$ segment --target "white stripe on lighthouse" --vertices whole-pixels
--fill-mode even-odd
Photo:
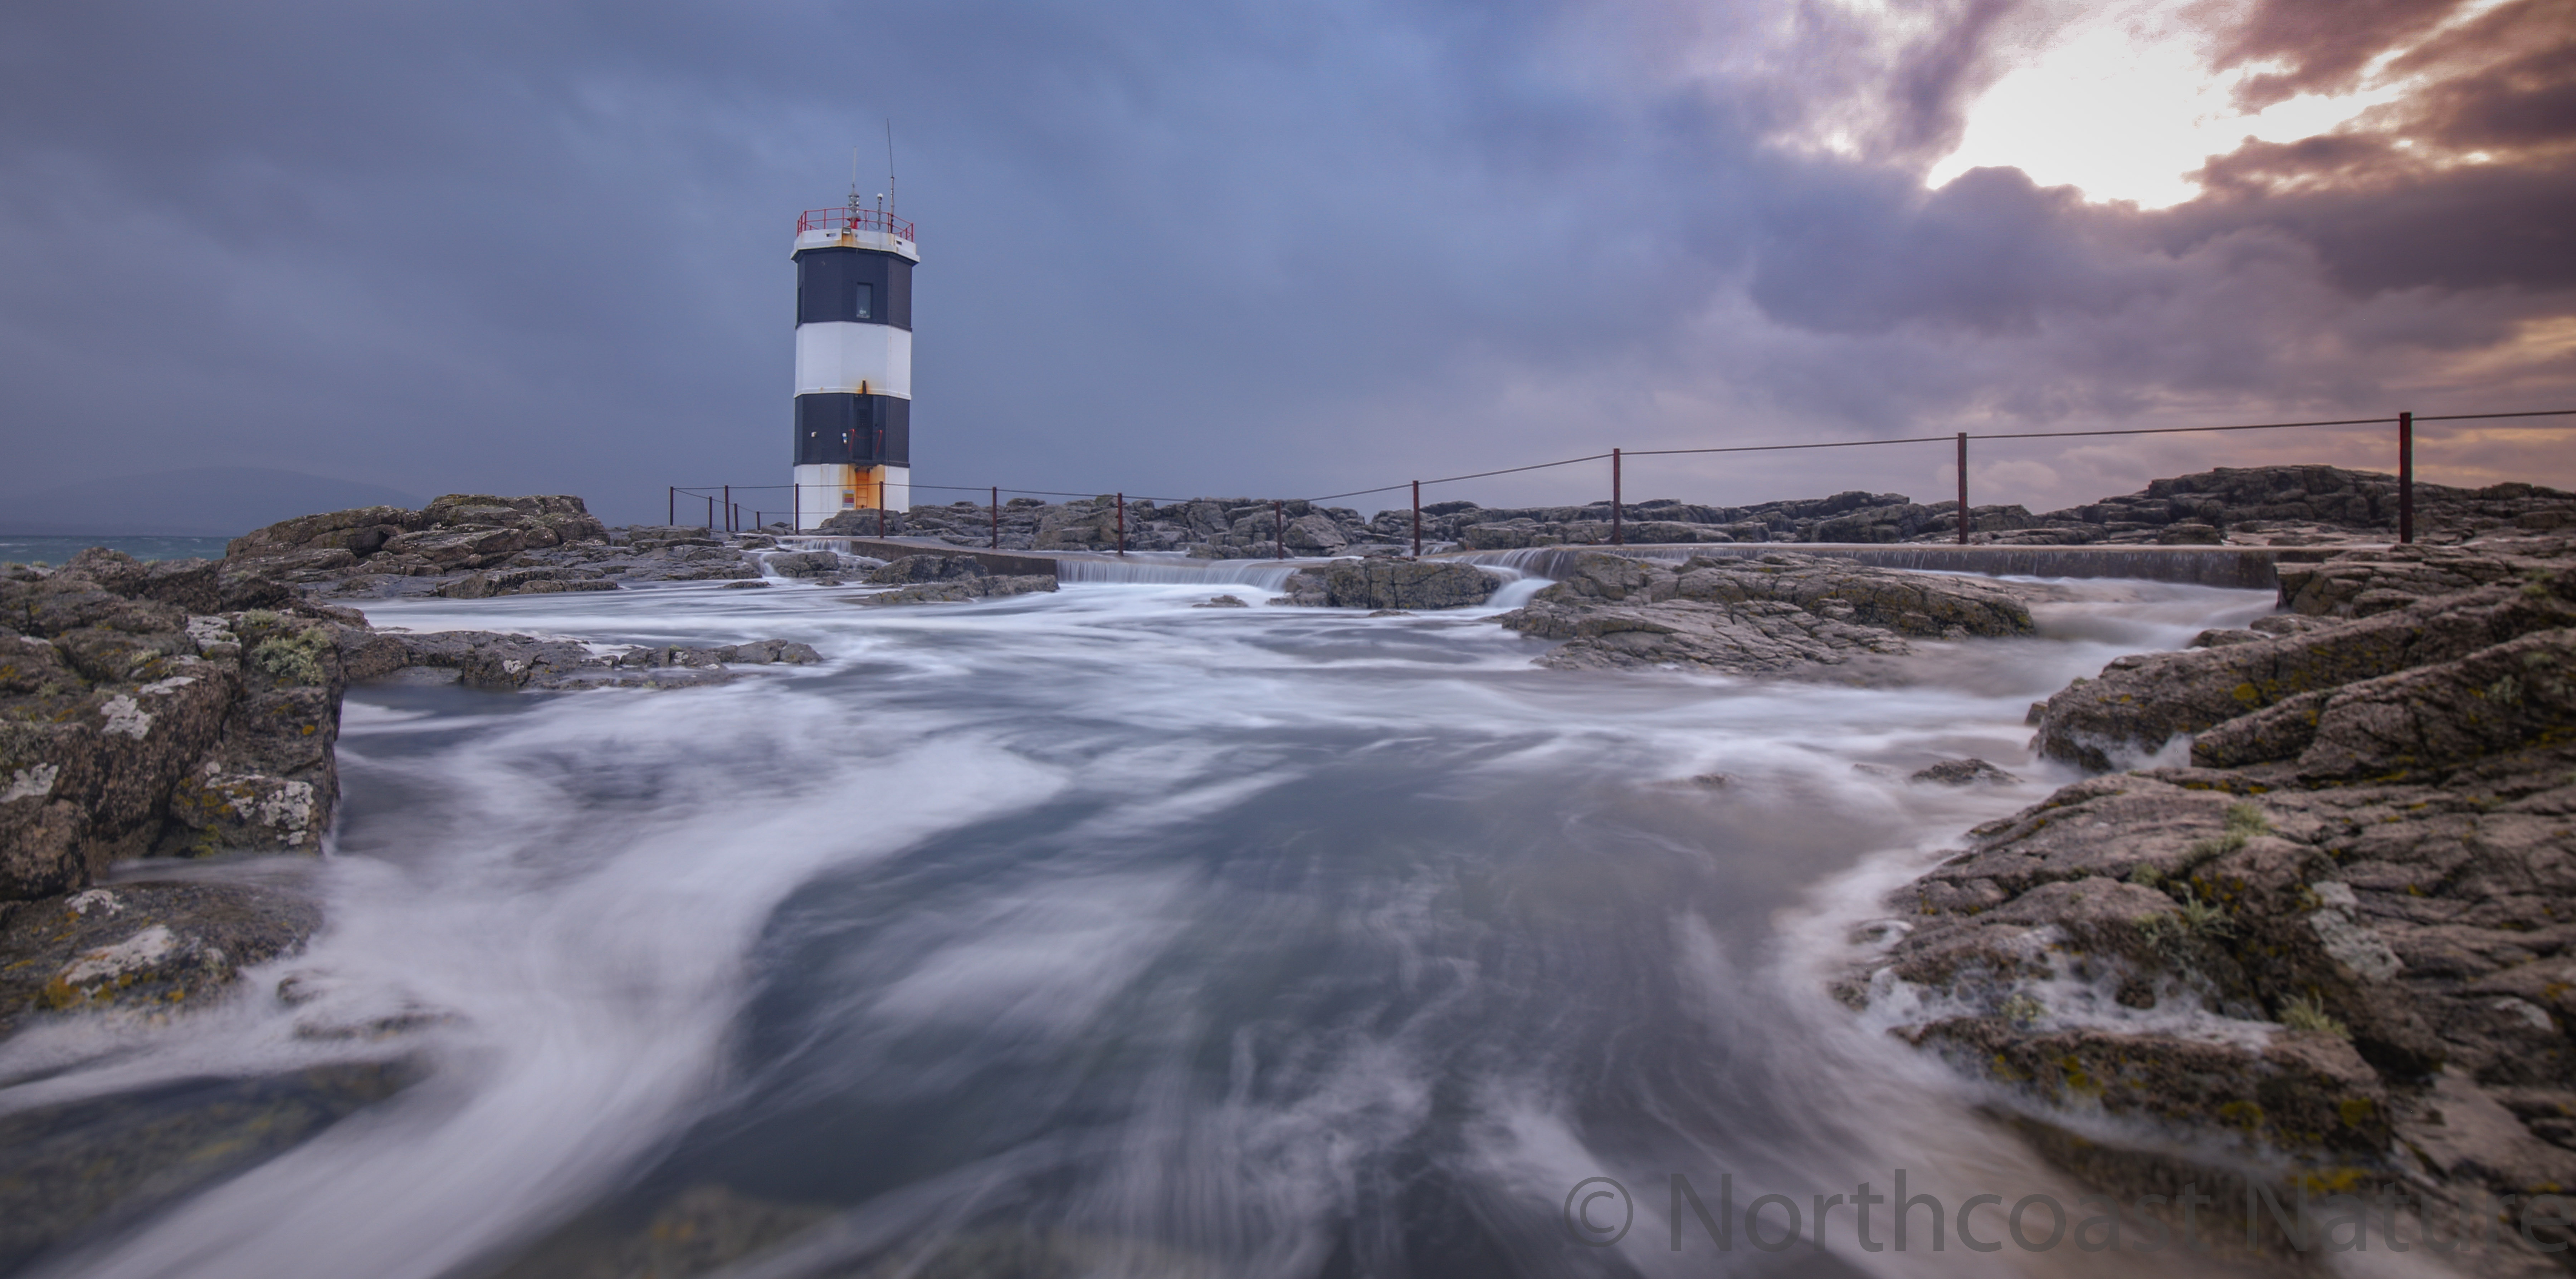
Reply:
[[[862,392],[874,394],[910,399],[912,333],[886,324],[849,322],[805,323],[796,328],[795,395],[822,392]]]

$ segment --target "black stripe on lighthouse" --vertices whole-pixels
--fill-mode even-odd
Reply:
[[[798,268],[797,323],[852,322],[878,323],[909,331],[912,327],[912,261],[895,253],[843,247],[805,249],[793,255]]]
[[[909,401],[900,397],[837,392],[821,392],[795,396],[796,465],[909,466]]]

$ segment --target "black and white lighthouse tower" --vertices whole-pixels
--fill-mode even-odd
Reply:
[[[840,512],[863,509],[908,510],[912,335],[912,270],[919,260],[913,226],[881,208],[862,207],[854,189],[848,206],[802,213],[793,255],[798,271],[794,419],[795,528],[808,532]]]

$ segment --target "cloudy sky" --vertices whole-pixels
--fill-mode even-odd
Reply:
[[[184,3],[24,0],[0,9],[0,437],[14,489],[216,464],[286,468],[407,491],[576,491],[613,518],[659,517],[665,485],[786,480],[795,215],[846,198],[854,146],[868,202],[885,187],[884,126],[894,123],[900,212],[919,223],[915,480],[1093,492],[1317,494],[1602,450],[2576,406],[2576,5],[2569,0],[1725,0],[949,0],[931,3]],[[2389,469],[2394,443],[2370,430],[1979,446],[1977,499],[2057,506],[2211,465],[2307,459]],[[1635,461],[1627,493],[1738,501],[1858,488],[1946,494],[1945,446]],[[2576,483],[2576,436],[2510,425],[2432,432],[2419,453],[2429,479]],[[1447,489],[1490,501],[1592,499],[1607,485],[1600,464]]]

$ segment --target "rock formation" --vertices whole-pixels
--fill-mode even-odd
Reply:
[[[1966,848],[1898,894],[1841,994],[1895,1022],[1904,1037],[2012,1090],[2041,1125],[2079,1130],[2095,1175],[2173,1180],[2194,1160],[2276,1170],[2284,1160],[2315,1182],[2400,1186],[2423,1204],[2455,1206],[2576,1186],[2576,714],[2576,551],[2566,539],[2528,539],[2358,552],[2283,576],[2284,613],[2178,653],[2122,658],[2036,709],[2039,751],[2093,770],[2138,762],[2178,737],[2192,763],[2097,776],[1970,834]],[[2202,1152],[2187,1158],[2155,1145],[2158,1131]]]
[[[1983,580],[1878,569],[1839,559],[1777,552],[1751,559],[1695,557],[1678,566],[1602,553],[1579,554],[1560,581],[1498,620],[1507,628],[1535,637],[1571,641],[1538,659],[1540,665],[1558,668],[1677,667],[1745,674],[1774,674],[1812,666],[1843,664],[1862,654],[1896,655],[1911,651],[1906,640],[2031,634],[2035,628],[2027,607],[2003,586]]]
[[[2390,475],[2311,465],[2227,468],[2155,481],[2143,491],[2038,515],[2019,505],[1971,506],[1972,541],[1994,544],[2307,544],[2394,537],[2397,481]],[[1271,557],[1282,541],[1291,556],[1390,555],[1410,552],[1414,530],[1409,508],[1364,517],[1352,508],[1246,498],[1200,498],[1166,503],[1130,498],[1124,508],[1127,548],[1222,559]],[[1630,544],[1781,542],[1949,542],[1957,536],[1956,502],[1917,503],[1903,494],[1854,492],[1733,507],[1662,499],[1622,504],[1623,539]],[[1420,530],[1427,550],[1492,550],[1609,543],[1612,531],[1610,503],[1501,509],[1454,500],[1424,506]],[[2576,495],[2521,483],[2472,490],[2417,484],[2418,539],[2444,544],[2499,530],[2576,527]],[[1014,497],[998,511],[1001,549],[1106,551],[1117,545],[1119,510],[1113,495],[1060,503]],[[887,514],[884,533],[936,537],[966,547],[992,544],[995,511],[984,504],[963,501]],[[879,534],[874,511],[836,515],[831,530],[865,537]]]
[[[0,614],[9,630],[0,679],[0,898],[36,897],[82,887],[112,860],[225,848],[316,852],[338,794],[332,754],[346,674],[338,656],[345,636],[363,630],[363,620],[345,610],[299,603],[275,580],[191,560],[147,567],[121,554],[93,548],[52,574],[19,569],[0,581]],[[250,600],[272,601],[279,607],[222,608]]]
[[[287,890],[231,884],[92,883],[113,861],[235,852],[319,853],[339,800],[335,749],[343,695],[350,682],[422,674],[492,689],[670,688],[726,682],[745,666],[815,663],[812,647],[779,639],[705,647],[599,647],[502,633],[374,631],[361,614],[319,600],[353,569],[468,567],[445,581],[450,596],[581,588],[504,566],[565,535],[587,535],[575,548],[610,546],[576,498],[443,498],[416,514],[383,507],[290,520],[235,541],[226,560],[146,563],[93,547],[56,571],[12,565],[0,577],[0,979],[0,1037],[31,1016],[108,1009],[156,1014],[195,1005],[243,967],[297,948],[319,919],[311,904]],[[730,550],[725,572],[757,573]]]
[[[1360,560],[1344,559],[1294,573],[1282,584],[1283,593],[1266,601],[1272,605],[1300,607],[1364,608],[1378,611],[1451,608],[1482,604],[1502,585],[1499,577],[1460,562],[1422,562],[1381,558]]]
[[[1057,579],[1051,575],[1004,575],[996,574],[968,555],[934,553],[899,557],[871,571],[866,579],[870,584],[897,586],[896,590],[853,597],[858,604],[873,606],[962,601],[1058,590]]]

